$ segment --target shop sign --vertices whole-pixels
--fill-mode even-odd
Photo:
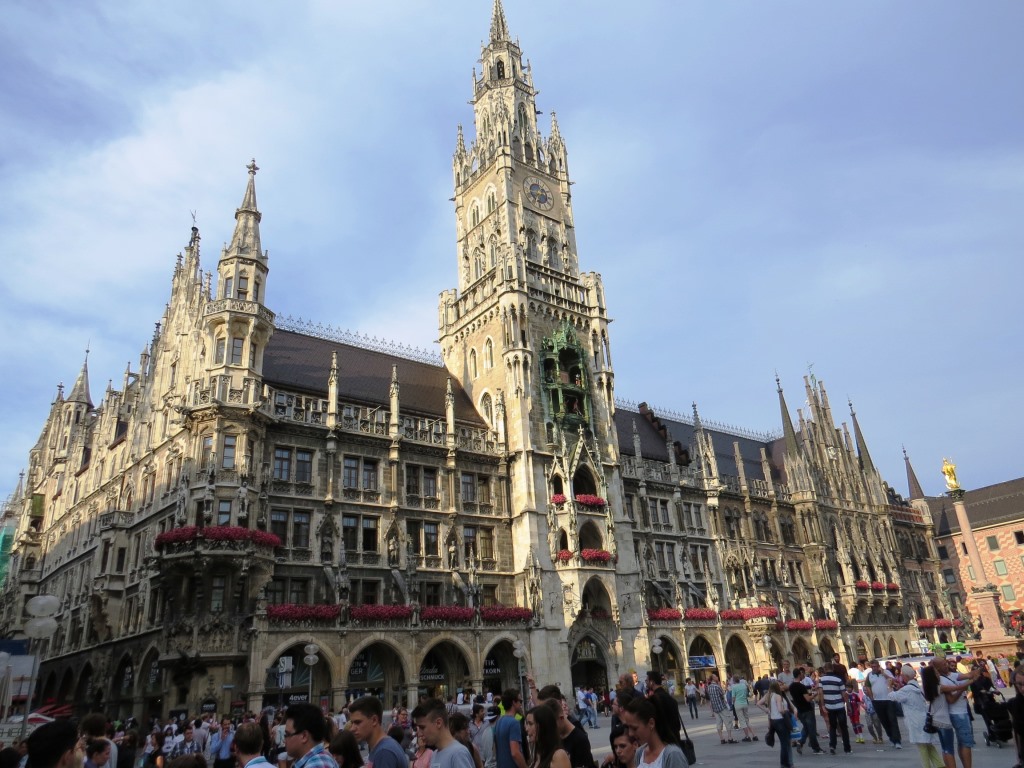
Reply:
[[[302,692],[304,693],[295,693],[289,694],[287,698],[287,702],[289,705],[301,703],[307,703],[309,700],[308,693]]]
[[[501,669],[496,660],[493,657],[489,656],[484,661],[483,675],[485,678],[500,677],[501,673]]]
[[[217,709],[217,704],[216,700],[212,699],[207,699],[201,703],[200,708],[201,713],[216,713]]]
[[[704,655],[700,656],[688,656],[688,665],[691,669],[710,668],[714,668],[717,666],[713,655]]]
[[[425,664],[420,669],[419,676],[420,682],[442,682],[446,679],[444,673],[435,665],[429,666]]]

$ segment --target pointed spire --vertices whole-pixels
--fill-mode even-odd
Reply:
[[[226,258],[240,255],[261,260],[265,259],[261,247],[259,226],[262,216],[257,207],[255,188],[255,174],[259,169],[254,160],[247,166],[249,177],[243,200],[235,215],[236,225],[231,241],[221,258],[222,262]]]
[[[848,402],[853,422],[855,440],[860,461],[861,468],[868,471],[873,471],[874,467],[855,412],[851,401]]]
[[[501,0],[494,0],[491,24],[490,27],[490,39],[491,43],[502,42],[506,42],[510,40],[509,32],[503,9]]]
[[[466,147],[464,138],[463,127],[459,122],[457,130],[457,135],[456,156],[462,156],[466,154]]]
[[[777,392],[779,397],[781,416],[782,419],[786,451],[792,458],[796,458],[799,452],[797,440],[793,425],[784,396],[779,377],[776,373]]]
[[[903,447],[903,453],[905,461],[909,491],[909,499],[912,500],[925,498],[923,490],[919,482],[911,463],[905,447]]]
[[[71,402],[86,403],[91,409],[93,406],[90,393],[88,367],[88,360],[89,350],[87,347],[82,368],[67,400]]]
[[[693,419],[694,429],[700,432],[703,428],[699,414],[697,405],[694,400],[692,403]]]
[[[553,140],[561,140],[560,132],[558,123],[555,111],[553,109],[550,114],[551,114],[551,121],[550,138]]]

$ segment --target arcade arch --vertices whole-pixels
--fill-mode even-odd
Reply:
[[[367,644],[356,653],[349,667],[345,693],[346,700],[367,694],[376,695],[389,708],[394,701],[402,701],[407,697],[405,665],[400,655],[390,644],[378,640]]]
[[[580,686],[608,687],[608,663],[602,644],[597,638],[587,634],[578,641],[572,651],[570,666],[572,689]]]
[[[426,651],[421,662],[418,676],[420,684],[419,695],[436,697],[446,700],[460,689],[469,687],[471,679],[469,665],[464,651],[453,640],[441,640]]]
[[[738,674],[748,681],[753,679],[753,670],[750,661],[750,655],[747,647],[739,635],[733,634],[725,644],[726,672],[731,675]],[[773,643],[773,651],[775,650]]]
[[[688,655],[688,665],[691,677],[697,681],[706,680],[711,672],[717,671],[717,661],[714,650],[709,640],[703,635],[697,635],[690,643]]]

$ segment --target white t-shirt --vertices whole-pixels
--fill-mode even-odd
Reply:
[[[968,706],[966,692],[958,697],[956,701],[948,704],[948,710],[950,715],[968,715]],[[940,685],[953,685],[961,682],[961,675],[955,672],[951,672],[944,676],[940,677]]]
[[[894,679],[891,673],[884,669],[877,674],[873,671],[868,671],[865,681],[870,688],[873,701],[887,701],[889,698],[889,680]]]
[[[856,681],[858,687],[862,688],[867,675],[867,671],[863,670],[858,667],[854,667],[849,673],[852,678]]]

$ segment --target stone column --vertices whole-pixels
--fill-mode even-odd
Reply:
[[[966,548],[970,564],[981,587],[972,589],[966,597],[966,601],[973,609],[974,615],[982,620],[981,642],[985,643],[1004,641],[1008,639],[999,617],[998,602],[998,594],[985,586],[990,583],[974,537],[972,528],[963,500],[965,493],[963,489],[958,488],[950,491],[964,544]]]

